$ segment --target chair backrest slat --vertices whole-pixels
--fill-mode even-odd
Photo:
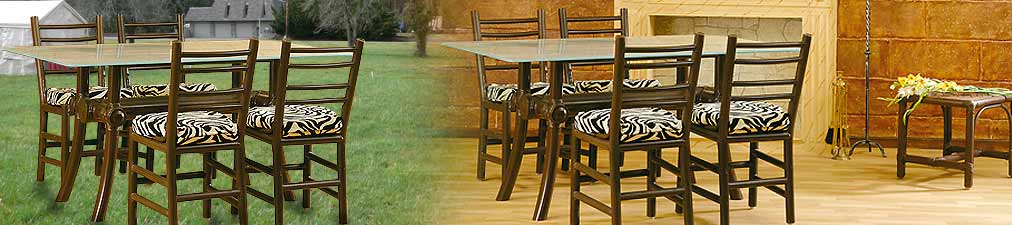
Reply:
[[[600,16],[578,17],[568,17],[566,8],[560,8],[559,10],[560,32],[561,38],[571,38],[571,36],[591,36],[603,34],[612,34],[616,35],[629,36],[628,27],[628,11],[624,8],[620,9],[620,15],[616,16]],[[587,29],[571,29],[570,26],[583,23],[601,23],[604,22],[618,22],[620,27],[616,28],[613,26],[605,28]]]
[[[119,43],[133,43],[137,40],[150,39],[173,39],[179,41],[184,41],[184,22],[182,14],[176,14],[176,20],[172,22],[126,22],[123,15],[117,16],[117,36]],[[172,32],[145,33],[137,32],[131,32],[131,30],[136,31],[139,29],[146,29],[167,28],[165,27],[171,28]]]
[[[788,118],[791,122],[787,132],[793,132],[798,107],[800,103],[799,99],[804,81],[812,38],[811,34],[804,34],[801,41],[791,42],[739,43],[737,37],[733,35],[728,37],[726,58],[717,82],[717,94],[721,105],[720,112],[722,116],[718,120],[717,131],[724,135],[729,133],[730,119],[727,115],[730,111],[730,105],[732,101],[788,101]],[[796,64],[793,77],[785,79],[777,78],[742,80],[735,80],[734,74],[736,66],[775,66],[781,64]],[[743,49],[770,49],[773,48],[796,48],[800,49],[797,56],[774,58],[738,58],[737,52]],[[758,94],[744,93],[735,94],[734,88],[753,88],[782,87],[789,86],[791,91],[771,91],[772,89],[764,89],[765,93]]]
[[[531,18],[486,19],[482,19],[477,10],[471,12],[473,41],[483,41],[495,39],[543,39],[547,37],[545,10],[538,9],[535,17]],[[486,57],[475,54],[476,60],[480,92],[480,97],[482,102],[488,101],[486,91],[488,84],[487,76],[489,71],[519,70],[520,66],[516,63],[509,63],[491,59],[496,63],[486,63]],[[539,64],[532,64],[532,68],[538,68],[540,76],[543,80],[547,78],[546,71]],[[529,27],[532,25],[536,27],[533,30]],[[519,30],[517,31],[501,31],[503,30]]]
[[[616,36],[614,69],[612,79],[612,95],[609,125],[609,140],[612,145],[617,145],[621,139],[621,112],[623,108],[652,107],[673,110],[680,114],[679,119],[686,123],[690,121],[697,83],[705,37],[702,33],[696,33],[693,45],[659,46],[627,46],[625,36]],[[623,84],[629,71],[636,70],[669,69],[685,69],[689,71],[687,79],[678,81],[674,84],[653,88],[635,89],[626,88]],[[630,54],[641,54],[644,53],[669,53],[670,57],[654,57],[650,59],[629,59],[625,57]],[[686,141],[688,135],[683,135]]]
[[[346,134],[362,59],[362,54],[365,43],[362,39],[355,41],[354,47],[292,47],[291,41],[285,40],[282,43],[281,57],[276,79],[276,86],[271,88],[272,106],[275,107],[275,112],[284,112],[284,105],[304,105],[341,104],[340,116],[346,127],[340,131],[340,135]],[[327,71],[340,70],[347,69],[347,81],[341,82],[338,76],[315,80],[326,80],[330,82],[311,84],[288,84],[288,78],[296,74],[291,71],[300,70],[310,70]],[[351,53],[351,59],[347,61],[315,63],[292,63],[292,54],[332,54],[334,53]],[[280,139],[283,134],[281,130],[284,123],[283,113],[275,113],[271,134]],[[289,99],[288,91],[320,91],[312,99]]]

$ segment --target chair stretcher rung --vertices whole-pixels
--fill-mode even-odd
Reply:
[[[282,185],[283,190],[287,191],[292,190],[310,189],[315,188],[328,187],[340,185],[340,180],[324,180],[322,181],[310,181],[298,183],[293,183]]]
[[[687,190],[684,188],[667,188],[669,189],[651,190],[646,190],[627,192],[620,194],[620,200],[629,200],[646,198],[653,197],[660,197],[671,196],[676,195]]]
[[[240,193],[239,190],[225,190],[221,191],[214,191],[201,193],[197,193],[180,195],[177,198],[179,202],[184,202],[188,201],[208,199],[217,198],[221,198],[229,196],[236,196]]]
[[[610,207],[599,201],[588,196],[587,195],[580,192],[575,192],[571,194],[574,196],[572,197],[574,197],[581,202],[585,203],[594,208],[610,216],[612,216],[611,207]]]
[[[596,180],[604,183],[608,185],[612,185],[611,184],[610,176],[602,173],[582,163],[576,162],[574,161],[571,165],[572,169],[576,169],[578,172],[583,173]]]
[[[329,187],[320,187],[322,188],[318,188],[318,189],[331,196],[335,198],[341,198],[338,196],[338,192]],[[318,181],[311,177],[309,177],[305,179],[308,181]]]
[[[130,194],[129,198],[141,204],[146,206],[151,209],[163,215],[167,217],[168,213],[167,209],[161,206],[146,198],[135,193],[131,194]]]
[[[132,171],[145,178],[149,181],[157,183],[163,186],[167,186],[168,185],[165,177],[156,174],[143,168],[136,165],[132,165],[128,167]]]
[[[274,198],[260,191],[250,187],[247,187],[247,193],[251,195],[268,203],[273,204]]]
[[[206,163],[209,163],[212,168],[216,170],[221,171],[227,175],[234,178],[236,177],[236,174],[234,170],[224,165],[219,162],[212,160],[210,160]]]
[[[335,171],[338,171],[339,169],[338,165],[332,162],[326,160],[312,152],[307,152],[309,153],[304,156],[308,159],[319,164],[329,168]]]
[[[762,187],[774,185],[782,185],[786,184],[787,180],[784,176],[779,178],[759,179],[755,179],[743,181],[735,181],[729,183],[729,187],[733,189],[736,188],[743,188]]]
[[[782,169],[786,166],[784,162],[769,155],[765,153],[757,151],[752,151],[751,154],[755,154],[758,158]]]

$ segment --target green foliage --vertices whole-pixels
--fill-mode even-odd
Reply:
[[[345,30],[337,26],[328,26],[322,22],[328,14],[320,13],[320,3],[315,1],[299,0],[290,0],[289,5],[289,18],[290,20],[289,27],[292,31],[288,34],[292,38],[303,39],[346,39],[347,35]],[[384,40],[389,39],[395,36],[398,29],[398,18],[396,15],[396,10],[386,4],[378,1],[372,1],[368,8],[372,12],[365,15],[365,29],[358,30],[356,36],[363,39],[370,40]],[[277,5],[274,9],[275,20],[272,26],[280,34],[285,34],[284,5]]]

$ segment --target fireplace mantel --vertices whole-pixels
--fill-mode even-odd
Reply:
[[[829,124],[831,116],[831,93],[822,90],[828,90],[835,74],[836,66],[837,14],[837,0],[668,0],[615,0],[616,14],[620,8],[627,8],[629,12],[631,35],[642,36],[653,35],[653,17],[658,16],[714,17],[801,18],[803,32],[814,34],[814,39],[800,107],[796,129],[797,139],[807,143],[815,143],[821,141]]]

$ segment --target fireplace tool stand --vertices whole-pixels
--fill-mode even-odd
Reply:
[[[871,11],[870,0],[866,0],[865,21],[866,35],[865,63],[865,116],[864,139],[858,141],[853,144],[848,155],[849,156],[853,155],[855,149],[860,146],[867,146],[869,152],[871,152],[874,146],[880,150],[882,157],[886,157],[886,153],[880,144],[874,141],[870,140],[869,136],[870,126],[869,128],[870,88],[870,59],[871,51],[870,47],[871,43],[870,38],[871,19],[870,17]]]

